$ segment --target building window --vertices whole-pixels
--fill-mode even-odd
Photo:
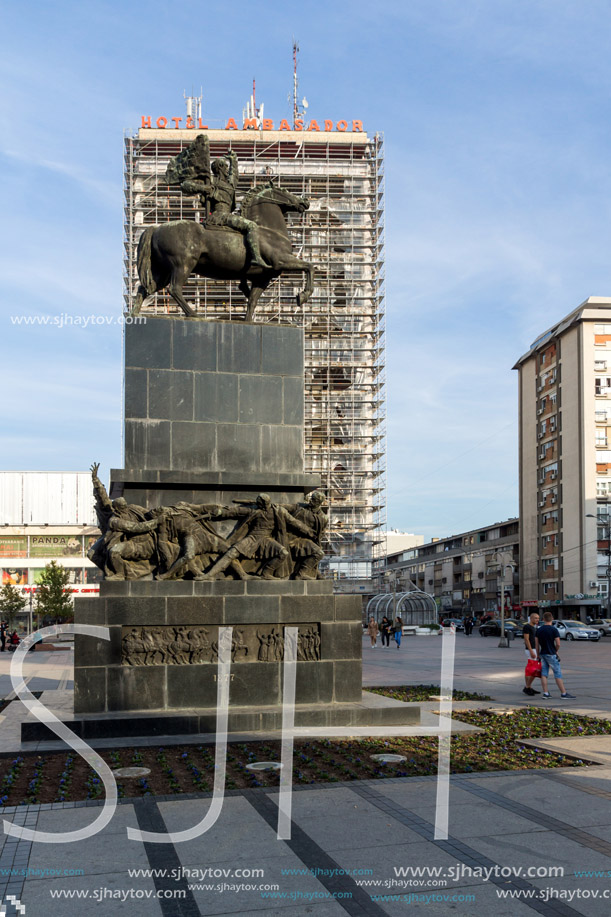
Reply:
[[[594,334],[600,334],[611,335],[611,324],[607,324],[595,323],[594,328]]]
[[[555,582],[543,583],[543,595],[553,594],[557,594],[557,583]]]
[[[611,377],[601,377],[595,377],[595,395],[607,395],[611,386]]]

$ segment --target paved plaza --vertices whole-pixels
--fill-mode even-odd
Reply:
[[[207,832],[188,841],[162,844],[127,839],[127,827],[156,832],[180,832],[198,823],[211,808],[211,797],[123,799],[105,830],[76,844],[40,843],[3,836],[0,871],[8,917],[12,917],[10,894],[25,906],[25,917],[82,915],[90,902],[95,915],[163,915],[167,917],[240,914],[326,917],[330,915],[489,915],[608,915],[611,890],[611,765],[575,769],[459,775],[451,777],[447,837],[435,837],[437,786],[434,776],[297,788],[293,793],[291,838],[278,840],[278,790],[252,789],[227,792],[217,820]],[[522,694],[523,655],[520,645],[501,650],[494,639],[456,635],[455,687],[490,694],[502,705],[545,704]],[[610,690],[608,672],[611,639],[595,644],[562,645],[561,654],[568,689],[578,697],[568,705],[553,687],[550,706],[608,716]],[[439,683],[441,638],[407,638],[400,649],[363,646],[365,684]],[[65,832],[90,824],[102,809],[97,803],[21,807],[3,810],[4,819],[42,831]],[[26,674],[31,690],[70,689],[70,654],[33,654]],[[1,694],[10,694],[7,658],[0,661]]]

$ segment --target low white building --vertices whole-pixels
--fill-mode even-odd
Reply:
[[[0,476],[0,574],[2,585],[12,584],[28,595],[36,591],[36,584],[45,566],[53,560],[70,571],[72,589],[75,595],[98,595],[102,573],[87,557],[87,549],[99,537],[90,472],[59,472],[1,471]]]

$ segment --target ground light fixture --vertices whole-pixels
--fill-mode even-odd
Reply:
[[[126,766],[128,767],[123,767],[113,770],[112,773],[115,777],[124,778],[135,778],[148,776],[151,772],[149,768],[137,766]]]
[[[388,754],[380,754],[372,755],[371,759],[381,764],[402,763],[406,761],[406,757],[398,754],[386,753]]]

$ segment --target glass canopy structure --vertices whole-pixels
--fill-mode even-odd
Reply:
[[[384,616],[393,619],[397,616],[401,617],[404,624],[409,625],[423,626],[430,624],[438,623],[438,610],[433,596],[419,590],[413,590],[408,592],[387,592],[378,594],[372,597],[367,604],[366,615],[367,621],[371,616],[379,623]]]

